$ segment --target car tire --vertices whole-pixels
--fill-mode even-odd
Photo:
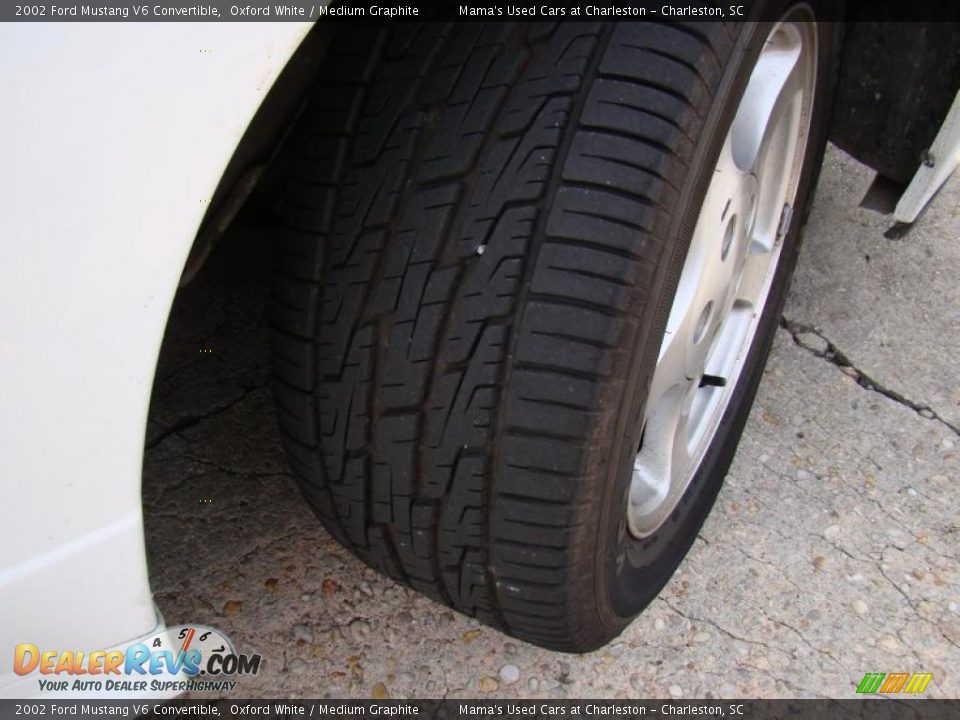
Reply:
[[[717,495],[742,431],[777,323],[797,252],[800,226],[809,198],[822,157],[839,28],[817,21],[817,3],[771,2],[755,23],[396,24],[333,31],[329,56],[310,100],[284,149],[285,187],[275,247],[272,323],[276,405],[286,450],[304,495],[328,531],[369,565],[439,601],[518,638],[552,649],[582,653],[608,642],[659,593],[689,548]],[[715,234],[717,256],[725,233],[702,228],[715,194],[712,179],[734,145],[745,158],[752,142],[737,135],[757,66],[783,27],[803,37],[803,101],[789,116],[800,128],[774,240],[777,248],[730,376],[720,379],[694,367],[697,399],[702,387],[722,397],[680,486],[651,491],[673,495],[650,516],[640,457],[654,445],[651,397],[675,309],[687,284],[695,295],[705,283],[687,277],[695,250]],[[751,187],[760,196],[776,183],[762,178]],[[761,201],[737,196],[744,212]],[[656,461],[644,477],[656,486]]]

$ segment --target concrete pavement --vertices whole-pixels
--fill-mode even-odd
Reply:
[[[379,697],[850,697],[864,672],[933,672],[927,697],[960,696],[960,509],[958,444],[960,440],[960,178],[953,179],[911,234],[896,242],[882,237],[888,220],[856,206],[871,180],[869,171],[833,148],[829,150],[791,296],[743,441],[717,505],[686,561],[659,598],[611,645],[583,657],[553,653],[515,641],[378,576],[330,539],[301,500],[286,466],[272,410],[263,308],[267,292],[262,234],[255,228],[241,229],[233,251],[220,252],[196,283],[181,293],[170,323],[151,416],[144,482],[148,552],[156,600],[169,623],[206,623],[226,631],[240,651],[259,652],[266,658],[259,677],[242,680],[238,696]]]

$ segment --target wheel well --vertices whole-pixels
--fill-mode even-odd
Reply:
[[[885,177],[904,187],[916,171],[935,136],[960,85],[960,22],[889,22],[858,17],[869,13],[862,8],[852,10],[846,26],[829,140]],[[268,202],[272,196],[269,168],[288,131],[303,108],[306,94],[325,58],[328,42],[338,25],[321,22],[314,25],[262,103],[226,167],[193,244],[180,284],[190,283],[227,227],[258,185],[260,202]]]
[[[871,19],[859,19],[854,11],[847,25],[836,93],[830,139],[841,148],[885,177],[906,185],[917,170],[942,123],[960,85],[960,22],[889,22],[875,20],[876,12],[860,5],[859,13],[871,13]]]
[[[316,23],[304,39],[281,73],[252,119],[226,167],[202,221],[193,244],[180,281],[181,287],[192,281],[229,225],[256,187],[264,185],[264,178],[269,175],[269,169],[289,130],[302,110],[310,85],[314,80],[326,54],[327,42],[333,30],[330,23]]]

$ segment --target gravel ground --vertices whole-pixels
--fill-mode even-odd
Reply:
[[[236,690],[242,697],[850,697],[864,672],[932,671],[929,697],[960,697],[959,453],[960,435],[960,283],[960,177],[941,193],[918,227],[902,241],[883,239],[887,219],[856,207],[871,178],[869,171],[833,148],[828,154],[787,311],[741,445],[719,500],[688,557],[660,597],[614,643],[586,656],[563,655],[526,645],[444,608],[371,572],[327,535],[301,500],[286,467],[273,414],[263,316],[267,262],[261,227],[241,226],[195,284],[180,293],[169,328],[152,407],[144,483],[148,551],[155,598],[168,623],[205,623],[225,630],[240,650],[264,655],[263,671]]]

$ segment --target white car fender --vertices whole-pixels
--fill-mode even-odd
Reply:
[[[154,632],[159,622],[148,582],[141,511],[141,476],[146,420],[156,362],[171,304],[189,251],[212,194],[247,125],[280,72],[309,29],[310,23],[29,23],[0,25],[0,225],[4,253],[0,268],[0,383],[0,470],[4,500],[0,507],[0,695],[33,695],[38,688],[13,672],[14,645],[29,642],[42,648],[88,650],[106,648]]]

